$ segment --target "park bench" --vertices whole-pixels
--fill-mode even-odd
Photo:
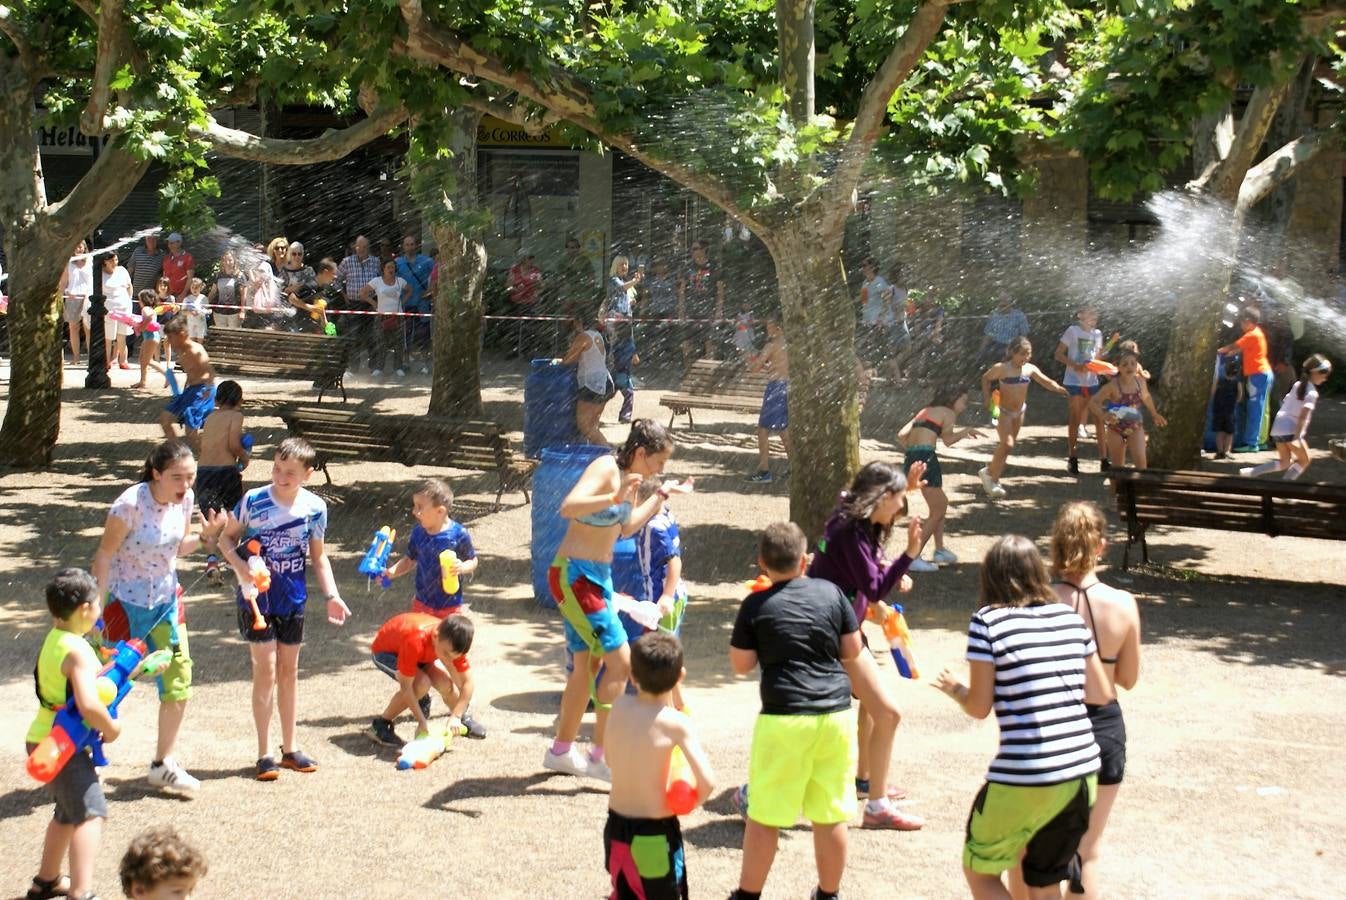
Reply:
[[[750,413],[760,412],[764,392],[768,379],[766,373],[752,373],[740,362],[703,359],[694,361],[683,377],[677,391],[663,396],[658,402],[671,410],[670,428],[679,414],[686,414],[689,426],[693,424],[692,409],[701,409]]]
[[[421,465],[492,472],[498,476],[495,509],[499,508],[504,491],[520,491],[529,503],[529,481],[537,461],[526,459],[512,448],[508,435],[495,422],[416,415],[390,414],[350,408],[312,405],[285,405],[274,410],[292,434],[304,437],[318,451],[314,467],[322,470],[330,485],[329,463],[337,460],[394,462],[409,466]]]
[[[204,343],[214,369],[220,373],[246,376],[311,379],[315,388],[319,391],[318,402],[328,389],[340,389],[343,403],[347,400],[344,384],[344,376],[353,345],[352,339],[346,337],[251,329],[215,327],[209,330]]]
[[[1146,532],[1151,526],[1181,526],[1223,531],[1261,533],[1271,536],[1304,537],[1346,541],[1346,486],[1283,480],[1279,477],[1255,478],[1187,471],[1115,469],[1111,472],[1119,513],[1127,525],[1127,543],[1122,566],[1127,569],[1132,545],[1139,543],[1144,562],[1149,562]]]

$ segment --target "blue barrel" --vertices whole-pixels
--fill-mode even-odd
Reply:
[[[575,410],[577,387],[575,368],[557,365],[550,359],[533,359],[531,365],[531,371],[525,380],[523,439],[524,454],[530,458],[538,458],[544,448],[581,444],[583,440],[576,427]]]
[[[559,506],[593,459],[611,452],[609,447],[584,444],[572,444],[541,450],[541,462],[533,476],[532,517],[532,575],[536,601],[542,606],[552,608],[556,605],[551,595],[547,579],[548,571],[569,523],[559,515]]]

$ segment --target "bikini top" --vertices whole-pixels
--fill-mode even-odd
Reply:
[[[1078,595],[1082,595],[1087,616],[1087,621],[1091,632],[1097,635],[1094,617],[1088,595],[1088,589],[1100,583],[1096,582],[1087,588],[1083,588],[1065,579],[1060,579],[1053,583],[1070,586]],[[1100,661],[1106,664],[1115,664],[1118,656],[1105,657],[1100,653]],[[1079,614],[1080,608],[1077,602],[1071,604]]]
[[[924,408],[913,422],[913,428],[918,427],[923,427],[933,432],[937,437],[941,435],[943,426],[938,422],[931,419],[926,415]]]
[[[629,519],[633,508],[630,501],[623,502],[611,505],[599,511],[576,517],[576,520],[584,524],[596,527],[607,527],[624,523]]]
[[[1141,391],[1129,392],[1122,392],[1119,387],[1119,394],[1116,403],[1119,406],[1140,407],[1143,401]]]
[[[1019,376],[1007,377],[1002,376],[998,381],[1003,385],[1007,385],[1028,384],[1031,380],[1031,376],[1021,372]]]

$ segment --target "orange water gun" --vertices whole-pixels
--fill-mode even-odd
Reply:
[[[750,593],[755,593],[767,590],[774,584],[765,573],[759,575],[753,580],[742,583],[743,588]]]
[[[880,623],[885,637],[889,642],[890,650],[899,673],[905,679],[919,679],[919,674],[912,650],[911,634],[903,613],[903,606],[896,604],[892,604],[890,614],[880,622],[878,618],[878,604],[871,604],[866,613],[866,618]]]

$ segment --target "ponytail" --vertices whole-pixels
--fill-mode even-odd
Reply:
[[[1331,362],[1324,354],[1313,354],[1302,363],[1299,381],[1295,387],[1297,399],[1302,402],[1305,398],[1312,374],[1321,371],[1331,372]]]
[[[617,465],[624,471],[630,469],[637,449],[642,449],[649,455],[671,449],[675,445],[671,435],[665,427],[652,419],[642,418],[632,422],[630,431],[624,444],[616,455]]]
[[[152,450],[146,459],[139,482],[151,482],[154,472],[162,473],[175,463],[184,459],[194,459],[192,447],[183,439],[170,439],[159,444]]]

